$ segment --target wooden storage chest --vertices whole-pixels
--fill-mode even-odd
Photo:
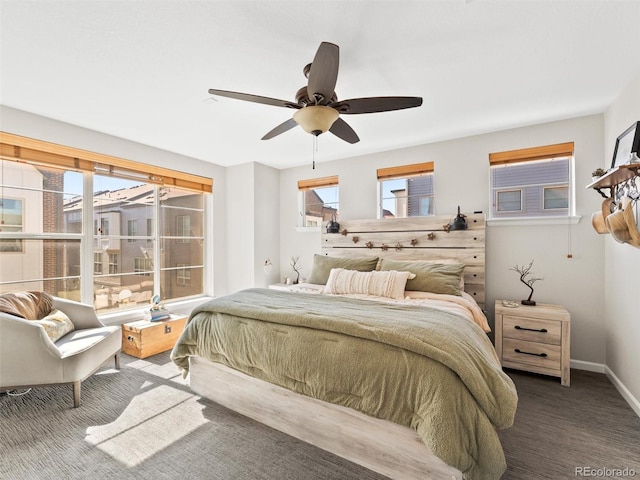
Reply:
[[[171,315],[171,319],[163,321],[152,322],[147,320],[143,320],[122,324],[122,352],[126,354],[140,358],[145,358],[172,349],[175,343],[182,332],[187,320],[187,316],[181,315]]]

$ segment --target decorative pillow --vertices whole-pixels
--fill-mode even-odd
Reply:
[[[0,295],[0,312],[7,313],[22,318],[32,320],[40,319],[50,313],[53,307],[53,299],[49,294],[39,291],[25,291],[27,292],[9,293]]]
[[[310,277],[306,282],[313,284],[324,285],[327,283],[331,270],[335,268],[340,268],[357,271],[366,272],[375,270],[378,262],[378,257],[341,258],[315,254],[314,258],[313,267]]]
[[[459,263],[442,263],[420,262],[394,261],[396,260],[381,259],[380,271],[397,270],[408,271],[417,274],[415,278],[407,282],[406,289],[412,291],[422,291],[441,294],[448,294],[461,296],[461,280],[463,271],[465,266]]]
[[[52,342],[56,342],[60,338],[74,330],[74,325],[66,314],[56,309],[51,312],[50,314],[39,320],[35,320],[33,321],[43,326],[47,334]]]
[[[404,271],[376,271],[362,272],[340,268],[334,268],[331,271],[324,290],[324,294],[360,294],[371,295],[396,299],[403,299],[407,280],[416,276],[412,273]]]

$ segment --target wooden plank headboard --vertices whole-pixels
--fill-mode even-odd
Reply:
[[[396,260],[427,260],[450,259],[456,260],[465,265],[464,276],[466,292],[472,295],[481,308],[485,309],[485,218],[483,214],[472,214],[465,216],[469,229],[447,232],[443,228],[452,221],[453,216],[436,216],[365,220],[348,220],[340,221],[340,229],[342,233],[335,234],[321,233],[321,252],[326,255],[340,257],[376,256]]]

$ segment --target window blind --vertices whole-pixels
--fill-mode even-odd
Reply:
[[[434,162],[425,162],[416,164],[397,166],[377,169],[377,176],[378,180],[383,180],[420,175],[434,172]]]
[[[573,156],[574,152],[574,142],[563,143],[515,150],[492,153],[489,154],[489,161],[491,166],[504,165],[514,163],[519,163],[544,159],[549,159],[557,157],[566,157]]]
[[[327,187],[336,186],[339,184],[338,179],[338,175],[334,176],[324,177],[306,180],[298,180],[298,189],[301,191]]]
[[[209,178],[102,154],[48,142],[4,132],[0,132],[0,159],[39,165],[55,167],[78,171],[86,171],[104,175],[110,175],[153,183],[206,193],[212,193],[213,180]]]
[[[571,177],[570,173],[574,151],[574,142],[556,144],[501,152],[489,154],[491,177],[491,218],[516,218],[523,217],[568,216],[573,208]]]

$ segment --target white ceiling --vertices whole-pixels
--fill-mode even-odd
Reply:
[[[313,154],[312,137],[298,127],[266,142],[259,138],[292,115],[293,110],[223,98],[212,99],[207,92],[210,87],[294,101],[296,91],[307,83],[301,69],[312,60],[321,40],[340,45],[340,68],[336,90],[339,98],[404,95],[424,97],[423,107],[408,110],[343,117],[360,136],[361,142],[351,145],[328,133],[318,137],[317,162],[601,112],[640,71],[638,58],[640,1],[530,0],[317,1],[111,0],[1,0],[1,104],[225,166],[255,161],[280,168],[309,163]]]

